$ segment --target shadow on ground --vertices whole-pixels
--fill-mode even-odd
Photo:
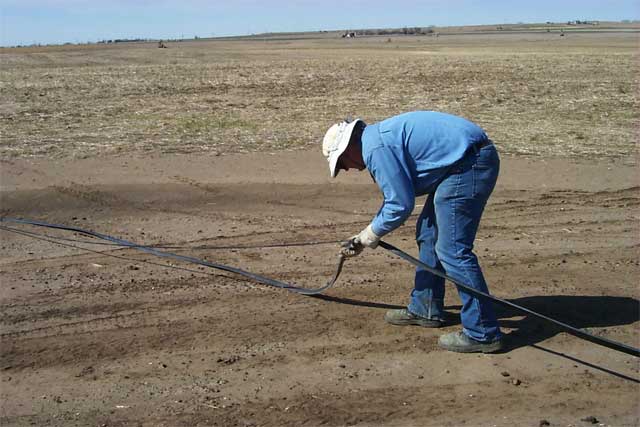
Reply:
[[[631,324],[640,320],[640,301],[629,297],[547,295],[525,297],[509,300],[510,302],[572,326],[581,329],[611,327]],[[545,340],[564,330],[557,326],[544,320],[511,308],[496,305],[495,309],[501,326],[505,328],[514,329],[509,335],[514,348]],[[406,306],[361,300],[321,294],[309,296],[329,302],[374,308],[391,309],[400,309]],[[462,306],[457,305],[444,307],[447,311],[447,327],[461,323],[457,312]],[[523,315],[522,319],[512,320]]]
[[[532,296],[509,300],[512,303],[597,336],[599,331],[589,331],[590,328],[598,329],[632,324],[640,320],[640,301],[629,297],[545,295],[546,296]],[[505,353],[521,347],[529,346],[553,355],[565,358],[583,365],[635,383],[640,383],[637,379],[629,376],[569,355],[540,346],[539,344],[565,330],[554,324],[516,309],[496,304],[496,314],[502,327],[512,329],[505,337],[505,348],[500,352]],[[330,302],[375,308],[391,309],[404,308],[404,306],[323,295],[313,295],[312,297]],[[447,306],[446,326],[460,325],[459,311],[461,306]]]
[[[602,328],[628,325],[640,320],[640,301],[629,297],[544,295],[526,297],[510,300],[513,303],[572,326],[597,335],[594,331],[589,331],[589,328]],[[501,326],[515,330],[509,334],[508,347],[512,349],[541,342],[556,335],[564,330],[558,326],[525,313],[523,319],[511,320],[524,314],[515,309],[499,306],[496,310]]]

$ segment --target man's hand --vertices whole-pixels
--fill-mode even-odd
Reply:
[[[369,225],[357,235],[354,236],[342,245],[341,254],[347,257],[354,257],[358,255],[363,251],[364,247],[376,248],[380,239],[380,237],[373,232],[371,225]]]
[[[358,236],[353,236],[348,240],[342,243],[340,253],[344,256],[348,258],[354,257],[358,255],[363,251],[364,247],[358,240]]]
[[[366,228],[359,233],[356,237],[359,243],[368,248],[375,249],[378,245],[381,236],[376,235],[373,230],[370,223]]]

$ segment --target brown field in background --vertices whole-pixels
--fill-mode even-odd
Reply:
[[[394,36],[341,39],[331,34],[299,39],[282,37],[247,40],[168,42],[168,49],[158,49],[154,43],[7,49],[0,50],[2,102],[0,116],[2,127],[0,154],[3,158],[31,156],[75,157],[136,152],[170,153],[270,151],[305,147],[317,143],[328,124],[349,114],[373,122],[401,112],[420,109],[448,111],[474,120],[486,129],[504,153],[544,155],[618,157],[634,153],[639,112],[637,60],[638,33],[550,33],[480,34],[409,37]]]

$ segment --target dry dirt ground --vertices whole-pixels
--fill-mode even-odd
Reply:
[[[320,286],[332,275],[337,259],[337,243],[363,228],[379,208],[380,196],[367,174],[345,174],[330,182],[317,142],[327,126],[344,110],[375,120],[411,108],[440,109],[463,114],[488,128],[502,154],[502,173],[478,234],[476,248],[493,294],[608,338],[639,347],[640,191],[637,163],[637,76],[633,72],[637,36],[608,35],[558,38],[557,34],[514,39],[463,38],[395,41],[368,39],[334,49],[324,41],[230,42],[165,48],[163,60],[143,46],[2,51],[3,90],[0,177],[0,214],[72,225],[151,245],[173,246],[172,251],[244,269],[302,286]],[[101,244],[80,235],[16,226],[20,230],[47,234],[47,242],[0,229],[0,425],[105,426],[462,426],[529,426],[638,425],[640,367],[637,358],[579,340],[535,319],[500,309],[500,323],[508,338],[508,350],[495,355],[465,355],[445,352],[436,347],[439,334],[459,329],[459,300],[452,287],[445,302],[452,316],[443,330],[391,327],[382,320],[386,309],[405,305],[412,285],[413,267],[378,248],[348,262],[337,284],[320,299],[262,286],[235,275]],[[413,218],[385,239],[415,255]],[[331,242],[311,246],[261,247],[265,245],[314,241]],[[370,57],[381,49],[377,62]]]
[[[386,305],[405,305],[411,287],[412,267],[378,249],[348,262],[338,284],[327,293],[331,299],[317,299],[257,285],[233,275],[155,258],[131,251],[77,242],[61,241],[104,253],[91,253],[2,231],[2,425],[379,425],[400,426],[423,425],[538,425],[544,418],[554,425],[587,425],[581,419],[593,416],[606,426],[638,425],[638,359],[581,341],[536,320],[500,310],[501,324],[509,338],[509,350],[497,355],[459,355],[437,349],[438,335],[459,328],[457,295],[450,291],[446,302],[453,316],[444,330],[391,327],[382,320]],[[282,248],[218,249],[214,247],[344,239],[365,226],[380,202],[375,185],[365,176],[349,173],[330,184],[324,160],[316,151],[300,151],[271,156],[260,154],[217,156],[172,155],[141,158],[91,159],[69,161],[19,160],[3,163],[2,214],[74,225],[146,243],[181,246],[172,251],[234,266],[300,285],[318,286],[330,277],[336,261],[337,244]],[[504,157],[502,178],[486,213],[476,246],[494,294],[607,337],[638,347],[638,207],[640,195],[635,168],[622,163]],[[389,242],[415,254],[412,221],[388,237]],[[84,237],[45,231],[50,235],[86,241]],[[173,265],[191,269],[187,271],[165,267]]]

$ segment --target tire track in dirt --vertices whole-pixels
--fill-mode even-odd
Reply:
[[[341,214],[350,216],[357,215],[370,215],[367,213],[358,213],[351,210],[342,209],[331,206],[326,207],[322,204],[312,202],[328,191],[324,186],[318,188],[318,185],[312,185],[308,186],[302,185],[296,185],[301,191],[299,197],[292,198],[289,193],[283,192],[279,195],[272,185],[270,189],[274,194],[269,194],[269,198],[262,200],[266,205],[276,206],[294,207],[298,209],[306,209],[318,211],[326,211],[335,214]],[[219,185],[202,183],[196,180],[182,176],[176,175],[171,178],[177,181],[191,186],[204,192],[218,196],[226,195]],[[280,199],[283,197],[292,199],[289,201]],[[266,187],[261,184],[261,188]]]
[[[485,216],[485,222],[491,227],[491,221],[499,219],[509,219],[518,216],[535,219],[537,215],[548,214],[548,208],[552,206],[563,205],[563,214],[567,215],[571,214],[572,205],[594,204],[588,201],[578,201],[581,196],[597,194],[584,192],[564,192],[562,196],[555,195],[550,193],[543,193],[537,197],[541,202],[534,200],[526,203],[510,200],[492,203]],[[135,209],[147,212],[155,212],[192,215],[191,210],[179,210],[153,207],[148,204],[136,205],[132,204],[130,200],[119,198],[113,193],[99,190],[95,190],[88,186],[81,185],[76,188],[70,188],[58,187],[57,190],[65,194],[103,206],[110,206],[127,205]],[[246,237],[269,236],[290,231],[293,227],[296,231],[307,230],[316,231],[323,228],[339,226],[344,227],[359,227],[367,224],[369,219],[352,221],[343,221],[339,223],[315,225],[311,224],[297,224],[278,231],[242,233],[228,236],[216,236],[216,239],[242,239]],[[597,192],[603,201],[615,202],[640,203],[640,197],[623,197],[617,200],[608,196],[612,194],[634,194],[638,192],[638,186],[633,188],[610,192]],[[179,180],[203,191],[219,194],[221,190],[214,185],[202,184],[196,181],[185,178]],[[293,208],[300,207],[300,203],[266,199],[266,204],[285,206]],[[338,210],[329,207],[329,211],[341,213],[347,218],[354,215],[354,211]],[[216,212],[216,217],[225,218],[236,221],[240,220],[237,214],[221,215]],[[547,198],[553,198],[564,197],[556,203],[549,204]],[[259,221],[259,217],[252,216],[244,218],[254,222]],[[498,217],[497,212],[507,210],[508,215]],[[509,229],[509,225],[502,223],[498,226]],[[211,239],[203,239],[189,242],[204,241],[211,241]],[[408,222],[418,216],[417,211]],[[356,215],[366,215],[368,219],[373,214],[358,214]],[[574,198],[566,198],[565,193]],[[540,210],[541,205],[546,207]]]
[[[602,191],[591,193],[582,191],[576,192],[570,191],[539,194],[535,199],[524,201],[510,199],[491,204],[481,225],[481,230],[520,231],[534,232],[544,229],[546,233],[569,233],[594,232],[593,227],[606,227],[606,233],[617,233],[624,234],[638,227],[640,216],[629,216],[628,212],[622,211],[640,204],[640,187],[632,187],[626,189],[611,191]]]
[[[197,288],[192,285],[188,284],[189,279],[168,280],[147,279],[133,283],[125,282],[112,287],[109,295],[105,295],[103,299],[113,300],[108,304],[103,302],[89,306],[81,297],[69,300],[73,293],[65,293],[63,288],[58,294],[68,296],[59,300],[60,306],[51,308],[51,299],[45,294],[42,303],[38,300],[37,295],[30,297],[28,302],[23,305],[12,304],[1,306],[2,314],[0,321],[4,325],[2,329],[6,331],[11,326],[41,321],[50,322],[73,318],[91,317],[88,319],[45,326],[32,329],[0,333],[0,337],[18,336],[51,329],[73,327],[84,330],[84,324],[114,319],[126,319],[132,316],[143,316],[215,301],[218,297],[210,295],[206,296],[204,291],[211,291],[208,287]],[[156,289],[160,289],[165,293],[170,292],[175,295],[177,291],[183,291],[184,296],[163,301],[156,301],[152,298],[138,297],[134,303],[130,299],[132,291],[139,290],[142,294],[153,295]],[[238,282],[244,281],[226,277],[223,283],[215,282],[216,292],[234,290]],[[98,318],[93,317],[99,313],[130,312],[125,314],[119,314]],[[199,293],[191,294],[194,290]]]
[[[112,206],[124,203],[124,200],[111,193],[94,189],[86,185],[73,182],[66,186],[59,186],[59,185],[50,187],[52,191],[78,199],[86,201],[94,205],[102,207]]]
[[[318,328],[310,328],[302,323],[295,323],[295,330],[291,330],[291,325],[281,326],[281,320],[276,319],[266,320],[276,306],[290,307],[276,318],[283,319],[292,314],[290,304],[280,298],[291,301],[292,297],[278,292],[266,293],[258,288],[258,294],[248,289],[243,290],[233,289],[219,289],[213,294],[206,289],[196,289],[196,293],[186,299],[173,297],[168,301],[150,306],[145,303],[146,298],[136,297],[143,302],[138,305],[128,306],[128,310],[139,310],[135,312],[115,315],[97,319],[93,318],[79,321],[40,327],[29,330],[6,333],[1,336],[6,350],[3,354],[3,360],[15,365],[12,360],[28,357],[37,366],[47,366],[51,363],[63,363],[51,355],[51,351],[45,349],[50,339],[61,338],[71,338],[77,340],[86,335],[83,341],[92,342],[103,342],[102,336],[117,331],[129,331],[134,334],[138,330],[146,331],[150,328],[161,327],[163,323],[153,323],[163,318],[195,309],[200,313],[191,321],[186,318],[179,320],[190,326],[203,320],[207,323],[222,324],[229,321],[233,324],[234,311],[239,307],[238,303],[234,303],[220,312],[219,302],[233,300],[238,295],[246,294],[245,299],[260,300],[266,296],[277,303],[261,307],[259,314],[254,313],[248,318],[243,319],[244,326],[243,333],[237,333],[233,339],[242,341],[253,337],[256,333],[273,335],[284,334],[295,334],[301,336],[317,336],[327,332],[326,325],[331,329],[342,323],[339,319],[334,319],[330,322],[318,324]],[[63,310],[48,310],[33,319],[48,317],[44,320],[50,322],[61,316],[66,319],[67,314],[79,310],[75,307]],[[316,301],[295,301],[300,306],[293,312],[306,311],[309,304],[315,306],[327,304]],[[218,302],[215,317],[203,313],[203,309],[213,302]],[[189,332],[181,336],[187,340],[204,333],[200,328],[193,329],[189,328]],[[226,332],[206,329],[206,336],[226,337]],[[121,311],[125,306],[118,299],[111,304],[115,310]],[[150,296],[154,294],[153,288],[140,284],[141,288],[146,288]],[[83,307],[84,313],[90,314],[94,311],[89,307]],[[138,346],[131,351],[143,351],[147,344],[142,347]],[[129,350],[122,350],[121,357],[130,354]],[[18,353],[11,348],[21,346],[22,351]],[[185,291],[191,290],[189,285],[183,285]],[[33,306],[38,307],[37,301],[32,301]],[[352,328],[356,324],[349,321]],[[48,301],[44,308],[50,307]],[[58,347],[58,352],[65,352]],[[110,358],[113,353],[107,352]],[[19,322],[24,319],[16,318]]]

